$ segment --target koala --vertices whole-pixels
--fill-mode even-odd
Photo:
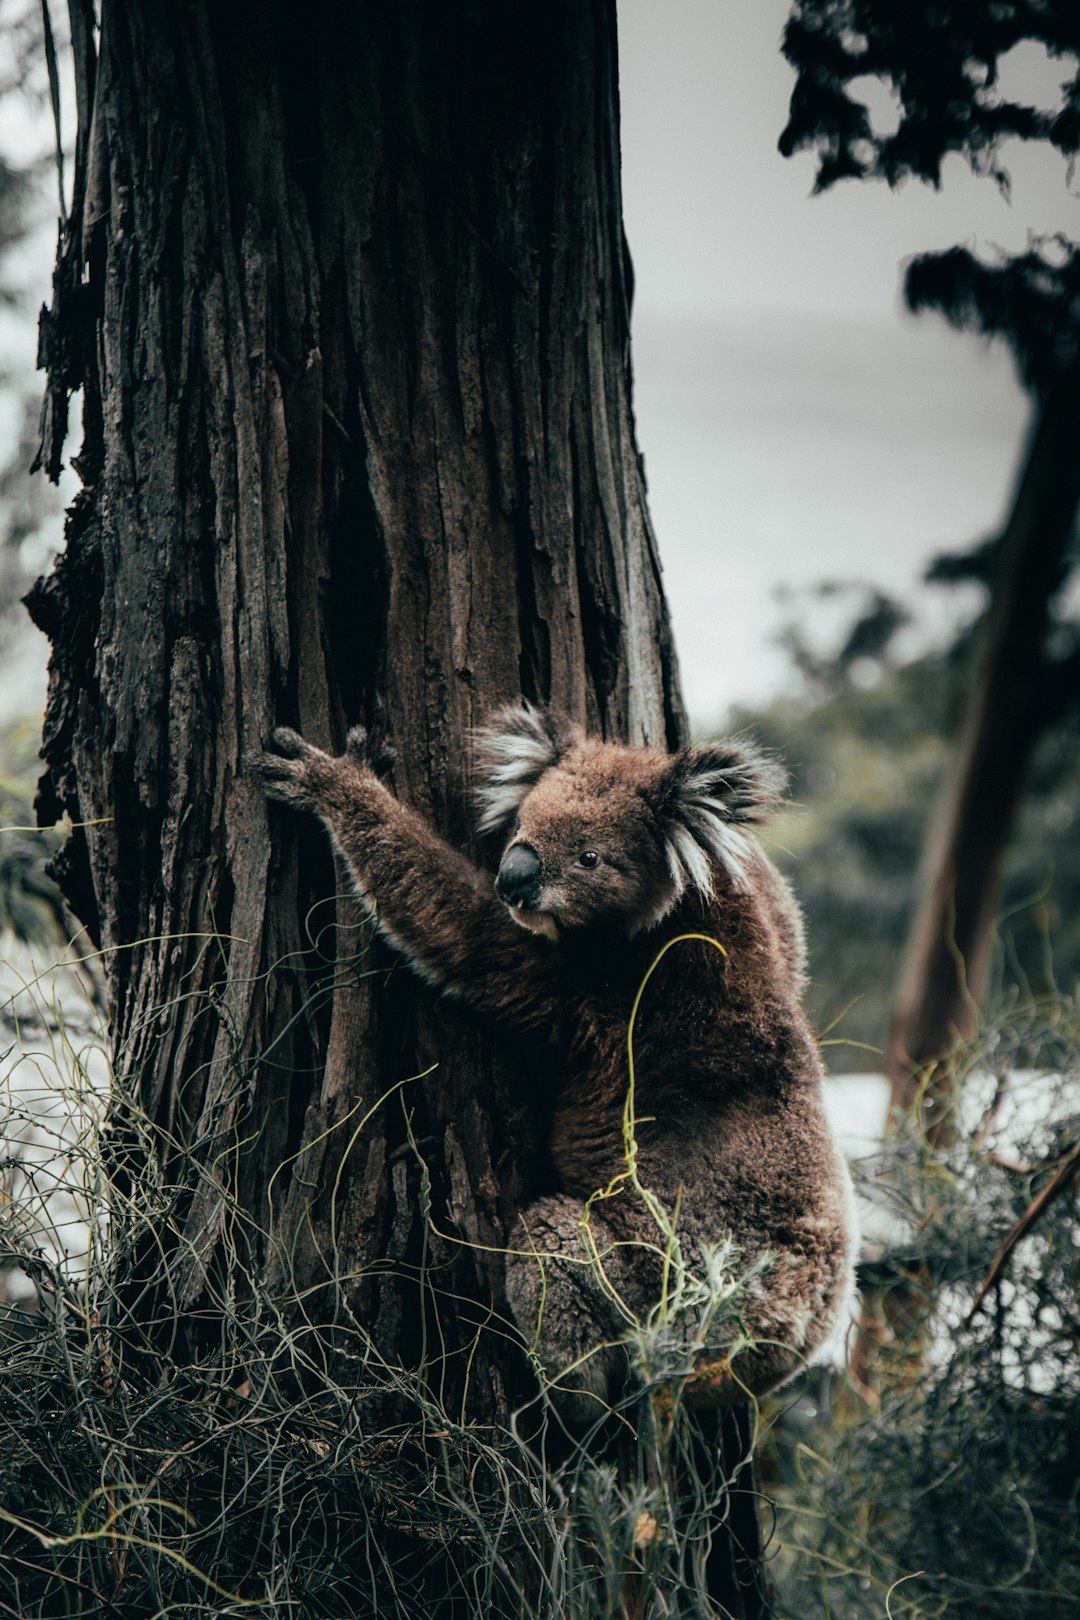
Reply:
[[[741,1328],[717,1346],[690,1336],[689,1395],[706,1406],[782,1385],[821,1346],[851,1301],[856,1233],[851,1182],[823,1114],[821,1058],[800,1004],[806,956],[798,904],[751,834],[784,791],[784,771],[745,739],[688,747],[674,754],[599,740],[527,703],[502,709],[476,737],[480,831],[504,841],[495,880],[449,846],[389,791],[367,757],[363,731],[352,731],[344,756],[332,758],[284,728],[255,763],[268,796],[320,816],[384,936],[429,984],[547,1045],[551,1093],[550,1186],[520,1214],[506,1257],[505,1294],[520,1331],[575,1417],[617,1396],[628,1375],[628,1325],[648,1321],[671,1274],[674,1244],[681,1263],[700,1267],[725,1240],[749,1278],[740,1306]],[[634,1085],[632,1119],[627,1116],[632,1014]]]

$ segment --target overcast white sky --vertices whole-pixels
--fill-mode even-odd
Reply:
[[[950,161],[943,192],[852,183],[812,198],[812,159],[783,160],[776,150],[794,77],[778,48],[789,0],[619,0],[624,210],[637,279],[634,332],[637,421],[691,712],[700,723],[715,723],[729,704],[766,698],[791,681],[784,657],[770,640],[784,615],[772,595],[777,584],[798,588],[824,578],[869,578],[910,598],[928,622],[956,611],[945,593],[917,589],[928,557],[964,545],[992,528],[1001,515],[1028,418],[1007,354],[953,332],[934,316],[914,321],[899,308],[900,262],[915,253],[965,240],[1023,248],[1031,231],[1061,228],[1080,238],[1080,201],[1066,190],[1064,166],[1047,153],[1008,152],[1014,193],[1011,208],[992,184]],[[1061,81],[1061,69],[1019,54],[1008,69],[1025,88]]]

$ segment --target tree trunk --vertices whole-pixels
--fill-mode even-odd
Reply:
[[[1063,582],[1080,493],[1080,378],[1070,374],[1061,381],[1042,406],[1009,520],[1000,545],[980,661],[962,722],[955,763],[928,851],[922,901],[909,939],[887,1056],[894,1108],[903,1112],[919,1101],[930,1140],[947,1139],[950,1108],[950,1054],[973,1031],[992,944],[1004,858],[1035,744],[1072,693],[1077,658],[1054,663],[1047,651],[1052,598]]]
[[[64,555],[31,604],[53,644],[41,814],[80,822],[62,863],[65,894],[103,951],[118,1066],[153,1127],[155,1151],[177,1198],[169,1227],[152,1234],[168,1264],[156,1298],[179,1298],[181,1347],[190,1353],[237,1275],[258,1274],[361,1322],[380,1356],[421,1373],[446,1410],[500,1424],[531,1389],[526,1363],[506,1333],[479,1331],[503,1307],[501,1247],[541,1162],[543,1076],[529,1088],[524,1056],[418,983],[369,937],[317,830],[269,813],[244,764],[279,722],[336,751],[356,720],[398,746],[392,786],[456,844],[476,853],[469,813],[468,731],[494,706],[524,693],[609,736],[676,746],[686,730],[632,421],[629,345],[630,270],[622,240],[614,0],[505,7],[494,0],[251,5],[237,0],[104,0],[97,50],[89,0],[72,0],[79,115],[75,193],[41,341],[49,378],[42,456],[56,474],[71,390],[83,388],[84,438]]]

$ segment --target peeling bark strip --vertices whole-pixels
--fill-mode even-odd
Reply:
[[[523,1060],[414,983],[377,950],[353,970],[335,965],[367,940],[318,834],[268,812],[243,763],[279,721],[334,749],[356,720],[398,744],[393,787],[455,841],[469,847],[467,733],[494,706],[524,693],[614,737],[676,746],[685,724],[629,404],[629,268],[622,244],[614,0],[251,3],[247,0],[103,0],[98,41],[89,0],[73,0],[79,119],[73,211],[63,226],[53,309],[42,316],[42,356],[49,372],[41,460],[56,475],[71,389],[84,388],[83,487],[68,518],[66,551],[31,606],[53,643],[41,815],[94,823],[71,841],[62,876],[71,903],[105,951],[117,1057],[159,1130],[165,1166],[203,1165],[172,1259],[184,1301],[204,1301],[224,1220],[223,1188],[274,1234],[273,1251],[247,1257],[301,1288],[347,1273],[360,1319],[405,1363],[422,1355],[416,1287],[371,1262],[439,1263],[448,1402],[465,1388],[478,1419],[504,1414],[520,1392],[519,1364],[495,1335],[473,1344],[476,1325],[502,1297],[499,1256],[425,1235],[418,1142],[431,1172],[434,1228],[498,1249],[536,1161],[536,1100],[523,1083]]]

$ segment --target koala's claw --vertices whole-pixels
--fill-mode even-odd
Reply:
[[[294,729],[284,726],[277,726],[271,734],[271,741],[275,749],[287,758],[293,759],[300,758],[310,747]],[[264,758],[271,758],[274,756],[264,756]]]
[[[395,746],[387,740],[373,746],[366,728],[358,724],[349,729],[346,740],[346,753],[357,763],[364,765],[379,775],[384,775],[391,769],[396,761],[397,753]]]

